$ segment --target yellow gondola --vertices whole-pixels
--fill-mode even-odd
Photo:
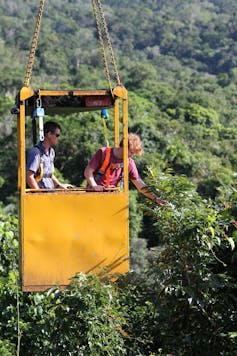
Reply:
[[[28,65],[25,83],[18,95],[18,100],[16,109],[18,130],[18,180],[19,202],[20,250],[20,258],[22,287],[22,291],[43,291],[56,285],[67,286],[70,282],[70,278],[79,272],[88,273],[95,273],[101,276],[126,273],[129,269],[128,216],[128,114],[127,91],[118,81],[116,86],[107,90],[32,90],[29,84],[32,68],[32,58],[34,54],[44,2],[41,0],[34,39],[32,43],[30,70]],[[80,187],[70,190],[34,190],[26,188],[25,165],[25,154],[26,148],[25,129],[27,117],[32,114],[35,103],[40,100],[46,116],[62,112],[67,113],[94,110],[113,107],[114,117],[114,145],[118,146],[122,136],[124,141],[124,186],[122,190],[115,190],[101,193],[95,192],[87,192],[84,188]],[[92,2],[95,10],[96,2]]]

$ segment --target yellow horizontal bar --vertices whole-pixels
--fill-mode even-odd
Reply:
[[[67,96],[71,95],[76,96],[87,96],[100,95],[104,96],[107,95],[111,95],[109,94],[111,93],[106,90],[40,90],[42,89],[38,90],[38,95],[41,96]]]
[[[62,191],[83,191],[87,190],[83,187],[74,187],[76,188],[64,189],[57,188],[51,189],[42,189],[44,188],[38,189],[32,189],[28,188],[24,190],[27,192],[45,192]]]
[[[87,189],[83,187],[74,187],[76,188],[62,189],[58,188],[52,189],[25,189],[25,192],[31,192],[36,193],[34,192],[42,193],[47,192],[51,193],[56,192],[67,192],[65,193],[74,192],[79,192],[77,191],[86,192],[91,192],[98,193],[119,191],[119,187],[103,188],[105,189],[101,192],[98,192],[92,189]]]

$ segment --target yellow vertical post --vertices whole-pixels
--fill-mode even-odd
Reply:
[[[128,192],[128,104],[127,95],[126,97],[122,102],[123,121],[123,146],[124,148],[123,153],[124,157],[123,155],[124,168],[127,167],[127,169],[124,169],[124,191],[127,192]]]
[[[24,198],[26,185],[25,168],[25,111],[25,101],[20,101],[20,111],[17,117],[17,123],[18,145],[18,182],[19,204],[19,233],[20,237],[19,242],[19,261],[20,273],[22,279],[23,277],[23,258],[22,249],[24,242],[24,237],[22,233],[24,226]]]
[[[21,148],[20,150],[21,144],[20,146],[21,138],[21,131],[20,127],[21,117],[20,112],[17,116],[17,137],[18,143],[17,147],[18,167],[18,192],[22,191],[21,190]]]
[[[119,100],[120,99],[116,98],[114,106],[114,143],[115,147],[118,147],[119,145],[119,140],[120,142],[119,137]]]
[[[17,117],[18,121],[18,172],[21,174],[18,174],[18,186],[20,190],[21,194],[25,192],[26,185],[25,168],[25,116],[25,100],[21,97],[25,98],[25,88],[21,88],[23,89],[20,92],[20,112]],[[30,90],[29,88],[29,92],[31,92]]]
[[[122,113],[123,133],[123,145],[124,149],[123,152],[124,172],[124,190],[128,195],[128,144],[127,146],[128,140],[128,94],[126,88],[123,86],[119,85],[113,89],[113,94],[118,98],[122,99]],[[118,113],[118,109],[114,109],[117,111]],[[119,118],[116,119],[119,121]]]
[[[18,128],[18,189],[22,194],[25,190],[26,183],[25,172],[25,107],[24,103],[20,103],[20,112],[17,117],[18,123],[17,122]]]

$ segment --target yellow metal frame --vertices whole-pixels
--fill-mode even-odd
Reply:
[[[128,272],[129,267],[128,216],[128,115],[127,91],[124,87],[114,88],[114,138],[115,146],[119,145],[119,122],[120,106],[118,102],[122,102],[121,108],[122,114],[122,134],[124,142],[124,191],[115,191],[102,193],[88,192],[82,189],[67,191],[63,190],[37,191],[26,189],[25,166],[25,140],[26,100],[32,97],[33,89],[24,87],[20,92],[20,112],[17,117],[18,131],[18,187],[20,200],[19,207],[20,237],[20,258],[22,287],[23,291],[42,291],[57,285],[66,286],[70,283],[70,278],[79,272],[96,274],[103,277],[113,274],[122,274]],[[97,95],[99,91],[78,91],[73,91],[74,95]],[[59,91],[44,91],[44,95],[57,95]],[[65,91],[60,90],[60,95],[66,95]]]

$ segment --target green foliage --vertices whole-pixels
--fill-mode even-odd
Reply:
[[[16,298],[18,271],[18,261],[17,257],[18,253],[17,228],[17,219],[13,216],[6,216],[3,210],[0,210],[0,269],[1,273],[0,282],[0,307],[1,313],[0,330],[1,332],[0,349],[3,355],[13,355],[17,337],[16,308]]]
[[[190,121],[194,124],[201,124],[209,127],[215,125],[218,121],[218,116],[216,112],[212,109],[207,110],[209,109],[204,108],[197,104],[190,104],[190,105],[185,114],[185,120]]]
[[[37,4],[28,0],[22,1],[0,0],[1,13],[0,46],[1,63],[0,106],[0,191],[2,203],[0,207],[0,333],[0,355],[14,355],[19,347],[23,355],[120,355],[124,354],[135,355],[234,355],[236,351],[236,265],[237,257],[236,202],[237,138],[236,109],[236,23],[237,3],[233,0],[224,1],[218,0],[201,2],[187,1],[103,1],[104,8],[121,78],[129,93],[129,130],[141,134],[145,155],[136,161],[141,175],[157,195],[171,203],[166,209],[158,207],[138,196],[136,190],[130,193],[131,273],[114,283],[103,283],[93,276],[76,275],[69,290],[54,289],[44,293],[22,293],[19,289],[17,221],[10,213],[17,209],[17,171],[16,120],[9,114],[16,94],[22,85],[37,12]],[[84,1],[59,1],[46,2],[31,83],[33,88],[66,89],[76,88],[83,89],[107,88],[100,51],[90,4]],[[56,152],[56,166],[61,179],[77,185],[84,184],[83,171],[93,152],[104,143],[103,130],[99,112],[55,117],[62,127],[62,136]],[[27,148],[31,145],[30,120],[26,122]],[[113,123],[109,121],[109,141],[113,133]],[[154,165],[146,171],[147,162]]]
[[[0,220],[1,218],[0,225],[0,259],[1,263],[0,264],[1,276],[6,277],[10,269],[16,270],[18,267],[18,262],[16,256],[18,246],[17,237],[17,225],[18,221],[17,221],[16,217],[10,215],[7,219],[4,212],[0,210]]]
[[[170,206],[162,208],[150,203],[142,206],[154,221],[150,231],[158,245],[147,251],[146,244],[149,236],[143,236],[143,240],[134,236],[131,245],[131,273],[115,282],[102,282],[95,276],[76,275],[68,289],[62,290],[56,288],[43,293],[22,293],[19,289],[17,261],[17,220],[12,216],[7,217],[2,211],[0,237],[1,269],[0,308],[2,317],[0,322],[1,340],[0,346],[6,353],[18,348],[25,355],[40,355],[57,354],[86,355],[148,354],[163,355],[169,353],[184,355],[194,352],[202,355],[221,354],[230,354],[236,350],[236,270],[234,266],[236,259],[235,243],[236,239],[236,191],[232,193],[233,201],[225,205],[213,205],[211,201],[205,201],[196,193],[195,188],[186,178],[162,173],[150,168],[148,172],[147,181],[151,189],[162,197],[170,201]]]
[[[29,296],[28,305],[29,310],[27,314],[31,325],[26,334],[23,334],[21,342],[21,349],[24,354],[29,355],[33,353],[35,355],[62,354],[81,355],[110,355],[125,354],[124,342],[121,334],[124,321],[124,317],[119,310],[119,302],[117,294],[112,286],[101,283],[95,276],[87,277],[83,274],[79,274],[72,279],[72,283],[69,289],[62,291],[55,289],[43,294],[37,293]]]
[[[0,354],[6,356],[11,356],[15,354],[15,345],[10,343],[8,340],[3,340],[5,341],[0,340]]]
[[[8,127],[2,135],[0,133],[0,165],[1,169],[0,178],[0,186],[1,200],[6,204],[10,198],[16,194],[17,188],[17,151],[16,132],[16,128],[13,124],[12,127]]]
[[[230,355],[236,351],[235,333],[236,327],[236,293],[237,289],[236,276],[232,265],[236,260],[235,253],[231,252],[235,249],[236,227],[229,208],[204,200],[196,193],[195,188],[186,178],[175,176],[169,173],[165,175],[153,168],[148,171],[148,181],[151,188],[163,198],[169,200],[170,206],[165,208],[154,206],[152,203],[144,209],[153,218],[153,225],[150,229],[150,234],[153,234],[153,241],[157,240],[158,248],[153,247],[153,253],[148,258],[143,270],[136,269],[131,284],[125,284],[124,298],[126,298],[131,317],[127,332],[134,336],[128,341],[134,340],[141,354],[158,353],[162,350],[166,353],[182,355],[195,354],[209,355],[222,354]],[[139,320],[142,326],[138,329]]]
[[[142,212],[137,201],[138,192],[135,190],[130,190],[129,197],[129,234],[130,240],[133,240],[137,238],[142,229]]]
[[[147,240],[143,238],[138,238],[138,237],[130,240],[130,262],[131,272],[133,273],[143,275],[141,274],[146,273],[149,264],[149,260],[151,253],[147,247]]]

